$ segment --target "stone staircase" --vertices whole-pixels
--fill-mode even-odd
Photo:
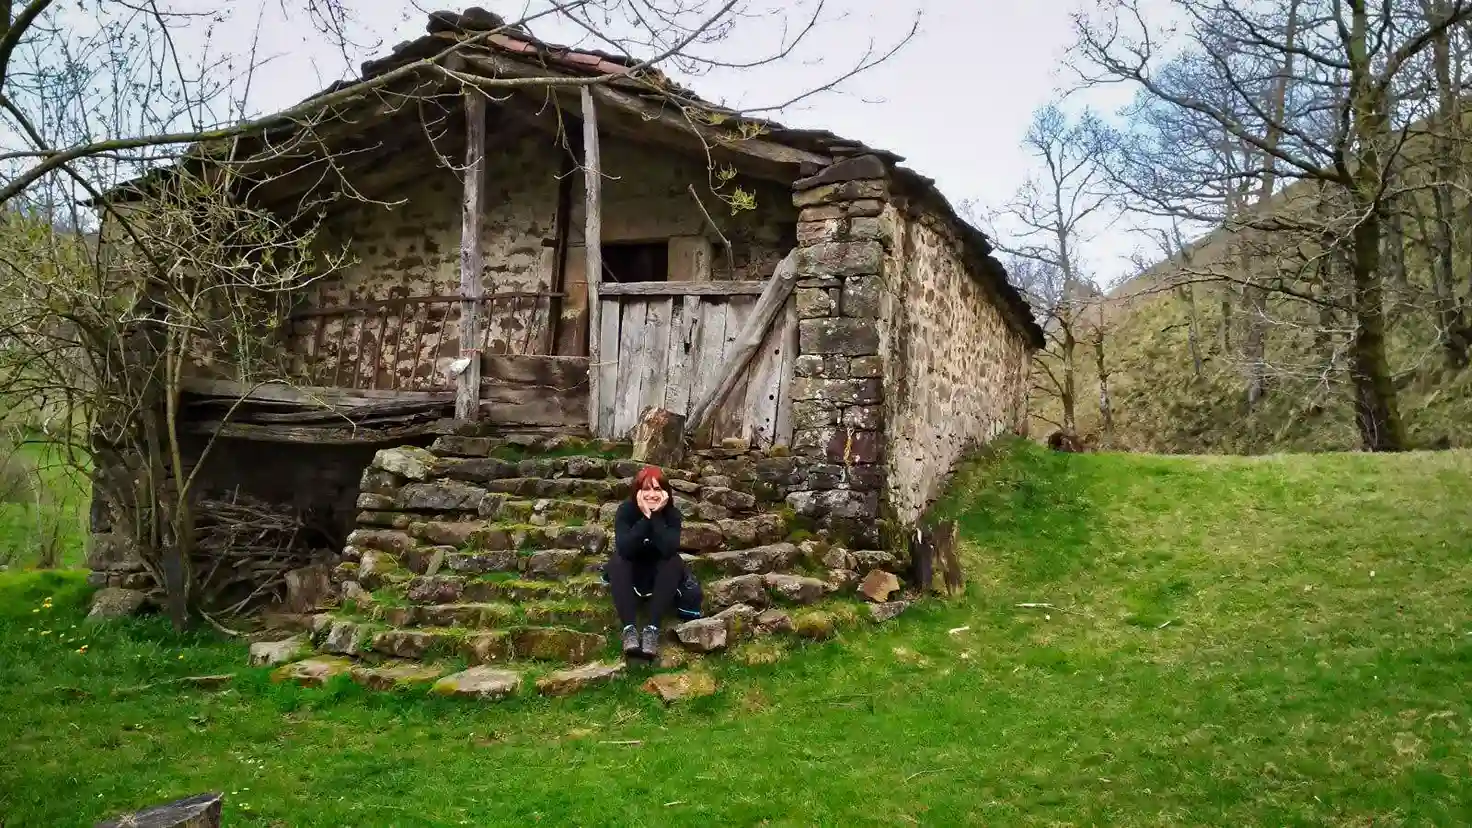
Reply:
[[[332,574],[340,601],[306,621],[306,636],[257,646],[256,663],[288,662],[310,647],[316,654],[280,667],[277,678],[316,685],[340,673],[374,689],[429,685],[434,692],[488,699],[514,694],[531,677],[542,694],[558,695],[619,676],[625,670],[617,644],[616,617],[598,571],[612,548],[612,518],[642,464],[628,459],[628,446],[564,438],[516,437],[503,439],[445,436],[426,449],[405,447],[380,451],[361,479],[358,524]],[[668,626],[661,665],[678,665],[688,652],[715,653],[766,636],[829,637],[837,626],[860,619],[859,584],[898,588],[895,556],[883,551],[850,551],[809,533],[775,492],[751,475],[739,481],[695,456],[694,469],[665,469],[683,517],[682,553],[704,585],[705,618]],[[884,621],[904,608],[905,601],[871,605],[869,617]]]

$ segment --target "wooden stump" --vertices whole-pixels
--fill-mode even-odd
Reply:
[[[219,793],[208,793],[197,795],[143,811],[122,816],[114,820],[97,823],[96,828],[121,828],[126,825],[132,828],[221,828],[223,795]]]
[[[643,411],[632,435],[633,447],[632,458],[637,461],[667,468],[678,467],[683,459],[685,427],[685,417],[663,408],[651,407]]]
[[[958,594],[964,589],[957,529],[955,521],[943,521],[931,527],[918,529],[912,543],[912,581],[922,591],[950,596]]]
[[[309,613],[323,607],[333,595],[334,591],[328,567],[320,563],[289,571],[285,575],[287,594],[284,610],[289,613]]]

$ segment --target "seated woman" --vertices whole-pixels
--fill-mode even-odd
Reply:
[[[604,570],[622,628],[622,645],[625,656],[657,657],[661,620],[674,608],[684,617],[699,617],[700,587],[680,556],[681,515],[673,502],[669,485],[660,469],[651,466],[641,469],[635,477],[631,497],[620,505],[615,517],[614,550]],[[639,598],[649,599],[647,624],[640,630],[636,622]]]

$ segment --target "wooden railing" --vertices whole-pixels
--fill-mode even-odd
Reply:
[[[465,349],[457,339],[463,298],[454,295],[393,298],[335,307],[305,309],[290,315],[287,334],[293,377],[308,385],[350,389],[405,391],[452,391],[455,381],[444,370]],[[550,302],[563,294],[546,291],[493,292],[479,299],[479,341],[470,347],[486,354],[532,355],[549,353],[551,346],[547,322]]]

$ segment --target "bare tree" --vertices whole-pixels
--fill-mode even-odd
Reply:
[[[1284,184],[1305,180],[1321,184],[1314,209],[1292,209],[1279,198],[1269,211],[1256,206],[1240,220],[1235,210],[1227,218],[1249,229],[1254,259],[1273,255],[1285,260],[1268,279],[1227,274],[1218,276],[1267,293],[1334,309],[1353,320],[1346,367],[1361,441],[1369,450],[1398,450],[1406,446],[1386,346],[1388,328],[1382,254],[1388,214],[1398,192],[1395,172],[1417,114],[1401,95],[1439,37],[1472,21],[1472,2],[1449,0],[1426,14],[1403,3],[1370,4],[1361,0],[1300,0],[1246,5],[1225,0],[1171,0],[1170,9],[1182,23],[1179,39],[1172,42],[1137,0],[1109,0],[1101,14],[1077,16],[1079,66],[1086,82],[1125,82],[1135,85],[1142,100],[1191,124],[1215,130],[1246,162],[1237,167],[1218,168],[1205,178],[1213,191],[1255,192],[1259,206]],[[1342,250],[1348,266],[1341,285],[1314,284],[1320,258]],[[1188,210],[1202,197],[1199,189],[1194,196],[1157,198],[1148,205]],[[1261,309],[1255,293],[1248,306]]]
[[[1024,183],[1010,203],[991,217],[989,222],[1002,229],[992,234],[1010,261],[1009,269],[1038,315],[1049,344],[1038,356],[1040,391],[1059,402],[1062,420],[1057,424],[1069,438],[1077,437],[1078,372],[1077,349],[1083,336],[1087,309],[1097,297],[1098,289],[1084,271],[1079,254],[1095,222],[1105,214],[1111,196],[1102,186],[1104,177],[1097,127],[1091,115],[1071,120],[1059,107],[1049,105],[1036,111],[1022,146],[1038,161],[1038,173]]]

